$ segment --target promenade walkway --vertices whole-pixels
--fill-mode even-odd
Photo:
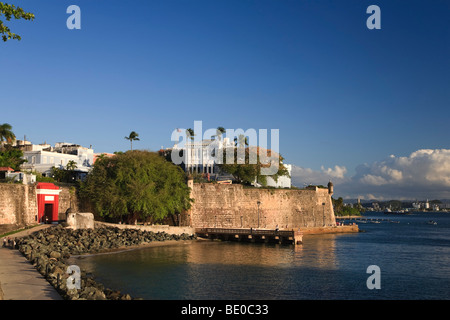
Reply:
[[[0,248],[0,300],[63,300],[53,287],[33,266],[19,251],[6,247],[1,247],[3,240],[1,237]],[[40,226],[10,236],[11,238],[23,236],[30,233],[46,227],[48,226]]]

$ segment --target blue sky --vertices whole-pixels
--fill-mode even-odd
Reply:
[[[212,0],[110,1],[18,0],[11,2],[37,15],[35,21],[12,21],[6,24],[23,37],[21,41],[0,42],[0,123],[10,123],[19,139],[24,135],[34,143],[66,141],[93,147],[96,152],[126,151],[130,143],[123,138],[133,130],[139,133],[141,141],[134,143],[135,148],[156,150],[171,146],[170,136],[174,128],[193,128],[195,119],[203,121],[203,128],[280,129],[280,151],[288,163],[313,173],[307,177],[297,170],[296,183],[317,182],[331,178],[353,181],[361,173],[360,166],[373,167],[391,156],[409,157],[418,150],[450,149],[450,27],[448,23],[450,4],[449,0],[417,1],[352,0],[338,1]],[[66,28],[67,6],[75,4],[81,8],[81,30],[70,30]],[[374,3],[381,8],[381,30],[368,30],[366,8]],[[445,179],[434,186],[450,188]],[[358,191],[349,189],[345,195],[354,196]],[[450,158],[444,157],[444,164],[450,164]]]

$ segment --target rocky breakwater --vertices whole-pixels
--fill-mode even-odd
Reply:
[[[187,234],[173,235],[162,232],[155,233],[150,231],[104,227],[93,229],[84,229],[72,230],[58,225],[15,240],[15,246],[55,288],[64,299],[71,300],[85,299],[90,300],[131,300],[130,295],[124,294],[119,291],[106,288],[100,283],[96,282],[93,277],[81,270],[78,284],[78,288],[73,288],[72,282],[67,283],[70,276],[73,280],[72,274],[68,273],[69,267],[68,259],[73,255],[79,255],[106,252],[117,249],[140,245],[156,241],[177,240],[194,240],[196,236]]]

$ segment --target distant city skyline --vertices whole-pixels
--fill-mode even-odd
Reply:
[[[205,128],[280,129],[280,151],[286,162],[293,165],[292,180],[294,185],[335,183],[335,195],[346,198],[411,199],[450,198],[450,137],[448,126],[450,115],[450,27],[447,22],[450,9],[449,1],[410,1],[403,3],[383,0],[315,1],[228,1],[180,0],[156,1],[45,1],[17,0],[13,3],[36,15],[35,21],[10,21],[5,24],[23,37],[21,41],[11,40],[0,44],[2,75],[0,79],[0,123],[10,123],[19,140],[25,136],[33,143],[71,142],[92,147],[97,153],[129,150],[130,144],[124,137],[134,130],[141,140],[133,143],[133,149],[159,150],[161,146],[172,147],[171,134],[175,128],[192,128],[195,120],[202,120]],[[66,9],[73,3],[81,8],[81,29],[68,30]],[[368,7],[374,4],[381,8],[381,29],[369,30],[366,25]]]

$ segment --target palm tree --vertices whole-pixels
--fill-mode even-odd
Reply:
[[[227,130],[223,127],[219,126],[217,129],[218,132],[221,132],[218,134],[224,134],[226,131]]]
[[[240,133],[239,137],[235,137],[234,140],[234,141],[237,147],[239,145],[241,147],[248,146],[248,139],[245,135],[241,134]]]
[[[15,141],[16,138],[13,132],[12,131],[12,126],[10,125],[11,124],[5,123],[1,125],[0,126],[0,142],[4,142],[5,141],[10,144],[14,141]]]
[[[225,135],[226,130],[225,128],[218,126],[220,127],[217,127],[216,131],[217,135],[215,136],[219,136],[221,137],[224,133]]]
[[[75,177],[74,172],[77,167],[77,165],[75,161],[73,160],[69,160],[66,166],[66,170],[68,171],[68,174],[63,174],[66,176],[65,178],[67,182],[75,180]]]
[[[137,141],[141,140],[137,137],[139,136],[136,132],[132,131],[128,137],[125,137],[125,139],[129,140],[131,144],[131,151],[133,150],[132,147],[132,143],[133,141]]]
[[[66,166],[66,170],[70,171],[74,171],[77,167],[76,162],[74,160],[70,160],[70,162],[69,160]]]
[[[195,134],[193,129],[191,128],[190,128],[186,130],[186,134],[188,138],[190,138],[193,142]]]

